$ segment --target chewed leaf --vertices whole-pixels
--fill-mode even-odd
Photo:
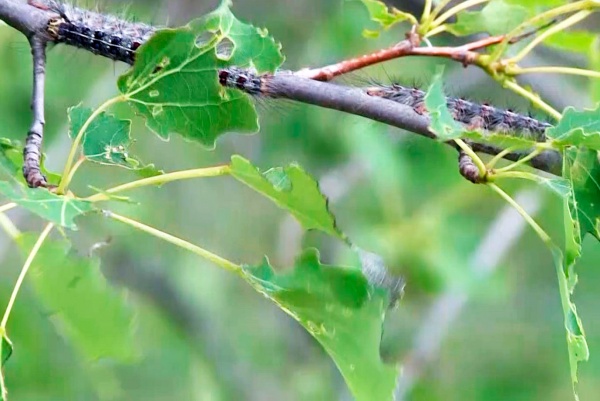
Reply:
[[[289,211],[302,225],[307,230],[316,229],[338,238],[345,239],[344,235],[337,227],[333,216],[328,209],[327,199],[319,190],[318,183],[299,166],[294,164],[284,168],[272,169],[262,173],[247,160],[239,156],[232,156],[231,174],[237,179],[272,200],[279,206]]]
[[[380,356],[380,344],[382,333],[382,325],[390,300],[387,290],[370,285],[359,269],[344,267],[321,265],[316,249],[308,249],[296,260],[294,270],[284,274],[276,274],[266,259],[262,265],[252,266],[243,266],[244,278],[258,291],[273,301],[287,313],[299,322],[321,344],[337,365],[357,401],[392,401],[394,389],[399,371],[399,367],[384,363]]]
[[[579,361],[587,361],[590,356],[581,321],[577,313],[575,305],[571,302],[570,297],[577,282],[577,276],[575,270],[575,264],[581,255],[582,239],[586,233],[590,233],[600,240],[598,223],[600,216],[600,208],[597,203],[600,198],[600,186],[597,178],[600,171],[600,165],[596,151],[573,148],[568,148],[564,152],[563,176],[571,182],[573,192],[564,200],[565,251],[564,256],[561,254],[555,255],[559,277],[559,282],[564,313],[573,389],[576,395],[577,371]]]
[[[34,290],[60,334],[64,335],[77,346],[89,360],[95,361],[102,358],[109,358],[122,361],[131,361],[137,357],[137,349],[133,336],[133,312],[122,291],[110,287],[101,273],[98,258],[82,258],[70,252],[70,244],[66,241],[56,241],[47,239],[34,259],[28,279],[32,281]],[[36,235],[24,234],[17,240],[24,254],[28,254],[37,239]]]
[[[527,17],[529,13],[526,8],[520,5],[512,4],[508,4],[502,0],[490,1],[481,11],[463,11],[457,15],[457,23],[449,24],[447,30],[457,36],[462,36],[485,32],[494,35],[506,34],[523,22]]]
[[[573,194],[574,198],[571,208],[571,215],[573,219],[578,227],[578,233],[581,238],[588,232],[600,240],[600,164],[598,160],[598,155],[596,151],[572,148],[566,150],[564,155],[565,161],[564,176],[571,181],[573,188]]]
[[[439,68],[425,96],[424,100],[425,106],[430,116],[430,128],[435,133],[439,140],[445,141],[460,138],[463,134],[465,130],[459,123],[454,120],[447,106],[447,100],[443,91],[442,78],[443,70]]]
[[[566,108],[561,119],[555,127],[548,129],[547,136],[552,139],[552,143],[558,147],[573,146],[582,146],[589,149],[600,150],[600,106],[595,109],[579,111],[572,107]]]
[[[417,24],[417,19],[409,13],[401,11],[394,7],[390,7],[382,1],[374,0],[361,0],[367,9],[371,20],[379,24],[382,29],[386,30],[400,22],[408,20],[413,24]],[[374,37],[378,36],[378,31],[365,30],[364,35],[368,37]]]
[[[167,139],[171,133],[177,133],[188,139],[197,141],[210,148],[214,147],[217,137],[229,131],[252,133],[258,130],[257,115],[251,100],[239,91],[224,89],[219,85],[217,70],[228,65],[253,66],[262,71],[272,71],[283,62],[280,47],[265,31],[240,22],[230,13],[227,0],[214,12],[179,29],[167,29],[158,32],[136,52],[136,60],[133,68],[119,79],[119,88],[133,107],[146,118],[147,126],[163,138]]]
[[[93,162],[106,165],[113,165],[135,170],[143,177],[153,176],[163,174],[157,169],[152,164],[146,165],[129,153],[129,148],[132,142],[131,135],[131,120],[118,120],[114,115],[101,113],[92,120],[83,135],[82,145],[84,157]],[[93,113],[93,109],[77,106],[68,109],[70,126],[69,135],[73,140]]]
[[[16,141],[6,138],[0,138],[0,177],[3,179],[8,179],[11,181],[25,184],[25,182],[22,171],[23,161],[23,145]],[[42,173],[47,179],[49,184],[57,185],[61,179],[60,175],[51,172],[46,169],[44,165],[45,156],[43,153],[42,158],[41,169]]]
[[[200,19],[191,22],[190,27],[195,34],[208,32],[220,38],[216,45],[219,59],[228,61],[228,65],[243,66],[251,65],[259,72],[273,72],[283,63],[284,58],[281,52],[281,45],[268,35],[268,31],[242,22],[235,18],[230,9],[232,4],[231,0],[224,0],[215,11]],[[228,45],[234,48],[227,49]]]
[[[571,299],[571,294],[577,279],[573,269],[576,261],[581,253],[573,253],[574,249],[568,249],[565,255],[558,249],[553,249],[553,258],[557,272],[565,325],[570,366],[571,379],[574,393],[577,399],[577,390],[576,385],[578,381],[577,373],[578,369],[578,363],[589,360],[589,351],[582,323],[575,306]]]
[[[45,190],[28,188],[21,184],[10,184],[7,182],[0,182],[0,193],[11,201],[16,203],[43,218],[58,225],[75,230],[77,228],[73,218],[96,210],[92,203],[67,196],[60,196]]]

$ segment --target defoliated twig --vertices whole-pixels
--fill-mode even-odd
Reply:
[[[46,60],[46,40],[40,35],[34,35],[29,38],[33,60],[33,90],[32,94],[31,107],[33,115],[33,121],[27,135],[25,146],[23,153],[24,160],[23,169],[23,174],[27,183],[31,187],[47,187],[48,183],[45,176],[41,172],[42,143],[43,139],[45,122],[44,111],[45,70]]]

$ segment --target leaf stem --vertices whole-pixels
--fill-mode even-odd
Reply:
[[[143,231],[158,238],[187,250],[200,256],[227,270],[240,274],[241,272],[241,266],[234,263],[193,244],[189,242],[137,221],[115,213],[111,211],[105,210],[104,215],[113,219],[119,221],[139,230]]]
[[[511,80],[505,80],[502,84],[509,89],[518,94],[524,97],[541,109],[557,120],[558,120],[562,117],[561,113],[556,110],[544,101],[538,96],[527,90],[517,83]]]
[[[109,189],[102,193],[96,194],[84,199],[87,201],[94,202],[110,200],[110,194],[114,194],[128,190],[154,185],[160,185],[179,180],[196,178],[213,177],[221,176],[229,174],[231,170],[229,165],[179,171],[142,179],[123,184]]]
[[[432,10],[433,0],[425,0],[423,13],[421,19],[421,23],[423,23],[428,20]]]
[[[582,10],[572,15],[566,19],[546,30],[536,37],[524,48],[515,56],[506,60],[505,63],[510,64],[516,64],[524,58],[537,46],[549,37],[556,33],[561,31],[581,21],[591,15],[593,11],[587,10]]]
[[[509,195],[499,187],[495,184],[490,182],[491,183],[486,184],[491,188],[497,193],[515,209],[525,220],[534,230],[540,238],[546,245],[552,249],[556,247],[551,238],[519,204]]]
[[[434,20],[429,27],[433,29],[442,24],[451,17],[456,14],[462,11],[477,5],[487,2],[491,0],[466,0],[451,8],[444,13],[439,17]]]
[[[67,183],[70,183],[79,168],[85,161],[86,160],[85,157],[81,156],[73,166],[70,171],[68,176],[66,180]]]
[[[3,317],[0,323],[0,330],[5,331],[8,320],[17,296],[26,275],[35,257],[46,239],[54,227],[54,223],[48,223],[40,235],[30,252],[22,268],[19,276],[13,290]]]
[[[489,170],[493,169],[496,164],[507,155],[511,153],[515,150],[516,150],[515,147],[509,147],[504,149],[492,158],[486,165]]]
[[[528,172],[518,171],[506,171],[494,175],[490,178],[493,180],[507,178],[512,178],[523,179],[531,181],[538,183],[541,177],[537,175]]]
[[[522,31],[531,26],[546,20],[551,20],[562,15],[576,12],[581,10],[598,8],[598,4],[593,0],[582,0],[554,8],[537,15],[522,23],[506,35],[503,40],[498,46],[491,56],[491,62],[497,61],[501,58],[512,39],[516,37],[522,33]]]
[[[600,79],[600,72],[586,69],[574,68],[570,67],[554,66],[546,66],[532,67],[522,68],[518,66],[507,66],[505,70],[506,74],[511,75],[517,75],[531,73],[552,73],[574,75],[585,76],[587,77]]]
[[[499,169],[495,170],[495,173],[501,173],[510,171],[523,164],[526,163],[535,157],[542,153],[542,149],[536,148],[526,156],[507,166]]]
[[[63,172],[61,181],[56,191],[57,194],[64,194],[72,178],[71,171],[75,156],[86,131],[90,125],[92,121],[107,109],[117,103],[124,101],[127,98],[123,95],[120,95],[108,100],[97,108],[86,121],[81,128],[73,141]]]
[[[431,13],[430,18],[430,20],[434,20],[452,0],[441,0]]]
[[[13,223],[4,213],[18,206],[16,203],[9,203],[4,205],[0,206],[0,226],[13,240],[20,235],[20,231],[18,229]]]

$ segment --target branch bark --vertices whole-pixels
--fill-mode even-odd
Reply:
[[[411,107],[390,100],[368,95],[362,90],[300,77],[293,74],[275,74],[267,79],[266,83],[268,95],[275,98],[283,98],[361,116],[418,134],[433,139],[437,139],[436,135],[429,130],[429,120],[426,116],[415,113]],[[531,165],[540,170],[556,175],[560,175],[562,167],[562,157],[557,151],[546,151],[531,160]],[[477,143],[470,143],[471,147],[477,152],[495,155],[504,149],[495,146]],[[526,155],[528,152],[513,152],[504,157],[509,160],[515,161]],[[452,142],[447,142],[452,148],[457,146]]]
[[[435,135],[428,128],[429,122],[427,117],[418,115],[409,107],[395,102],[370,96],[358,89],[345,87],[301,77],[293,74],[277,74],[272,76],[269,83],[272,96],[298,101],[361,116],[412,132],[432,139],[436,139]],[[29,38],[37,35],[41,38],[48,40],[46,28],[52,13],[15,0],[0,0],[0,18]],[[558,152],[547,151],[532,160],[531,165],[536,168],[560,176],[562,159]],[[494,155],[503,150],[494,146],[475,143],[471,145],[475,151]],[[514,161],[524,156],[523,152],[507,154],[506,159]]]

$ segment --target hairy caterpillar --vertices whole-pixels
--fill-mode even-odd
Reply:
[[[112,16],[86,10],[54,0],[30,0],[30,4],[56,13],[56,17],[51,19],[48,25],[48,32],[55,42],[78,47],[111,59],[133,64],[136,50],[160,28],[141,23],[135,23]],[[447,105],[455,120],[463,124],[469,129],[482,130],[499,133],[515,133],[523,137],[539,141],[545,141],[545,132],[551,124],[505,109],[497,108],[487,104],[480,104],[459,98],[447,97]],[[425,114],[424,100],[425,92],[416,88],[406,87],[396,84],[367,87],[363,89],[367,94],[387,99],[410,106],[417,114]],[[251,95],[268,95],[268,90],[264,82],[265,77],[260,76],[248,70],[233,67],[219,71],[219,81],[224,86],[239,89]]]
[[[448,97],[446,103],[454,119],[472,130],[481,130],[503,134],[510,133],[516,133],[520,136],[540,142],[546,141],[545,131],[553,125],[506,109],[497,108],[486,104],[479,104],[464,99]],[[269,96],[269,90],[268,75],[260,76],[249,70],[233,67],[219,71],[219,81],[221,85],[241,90],[251,95],[258,95]],[[375,96],[391,100],[409,106],[418,114],[427,114],[424,103],[426,92],[416,88],[405,87],[397,84],[380,85],[362,88],[364,92],[371,96]]]
[[[30,0],[29,3],[35,7],[53,12],[58,15],[49,21],[47,31],[55,43],[62,43],[87,50],[95,54],[126,63],[133,64],[136,50],[156,32],[158,28],[144,23],[135,23],[113,16],[87,10],[53,0]]]

